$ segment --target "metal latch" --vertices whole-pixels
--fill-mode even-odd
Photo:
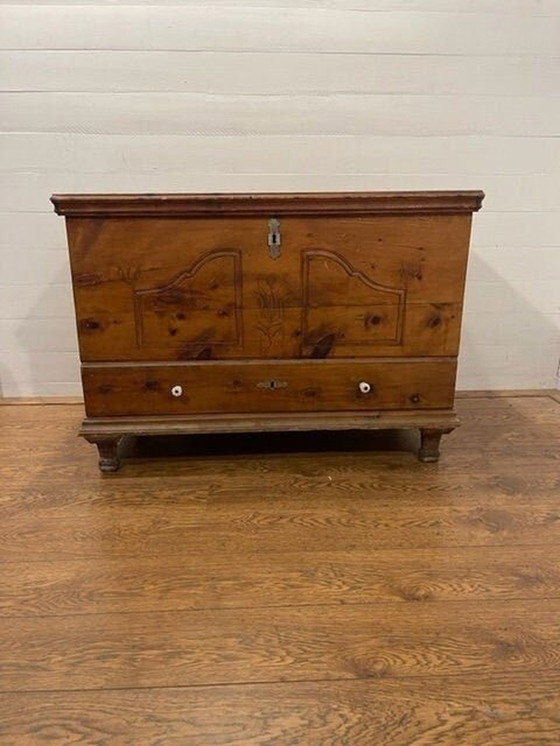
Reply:
[[[269,256],[273,259],[278,259],[281,254],[281,244],[280,221],[276,218],[270,218],[268,222],[268,242]]]

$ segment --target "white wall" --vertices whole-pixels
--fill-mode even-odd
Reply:
[[[488,194],[482,212],[475,216],[472,259],[469,270],[459,384],[463,388],[554,388],[560,353],[560,0],[229,0],[105,2],[0,4],[0,384],[3,396],[79,394],[78,364],[63,222],[53,214],[48,200],[51,192],[330,190],[483,188]]]

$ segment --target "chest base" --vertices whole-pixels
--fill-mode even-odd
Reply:
[[[417,455],[421,462],[436,462],[439,458],[439,443],[442,435],[451,432],[461,424],[454,410],[439,410],[429,412],[370,412],[366,415],[353,412],[339,412],[335,414],[308,413],[290,414],[285,413],[233,415],[191,415],[183,417],[161,416],[85,418],[78,433],[89,442],[97,445],[99,453],[99,469],[103,472],[115,472],[121,467],[118,451],[121,440],[127,436],[140,436],[224,433],[281,432],[361,430],[419,429],[422,442]]]

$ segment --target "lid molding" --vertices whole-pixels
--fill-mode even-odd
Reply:
[[[65,216],[133,217],[154,216],[198,217],[222,215],[244,216],[263,214],[271,215],[404,214],[467,214],[479,210],[485,193],[474,189],[470,191],[335,192],[279,193],[171,194],[54,194],[51,198],[56,213]]]

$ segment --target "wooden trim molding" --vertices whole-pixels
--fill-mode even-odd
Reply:
[[[504,398],[543,397],[550,398],[556,401],[560,402],[560,391],[553,389],[533,389],[509,390],[457,390],[455,395],[456,399]]]
[[[0,406],[17,406],[40,405],[84,405],[84,398],[80,396],[39,396],[37,397],[0,397]]]
[[[404,412],[400,411],[362,414],[354,412],[325,413],[276,413],[268,415],[191,415],[187,417],[167,416],[105,417],[85,418],[82,423],[79,434],[90,438],[132,435],[185,434],[220,433],[343,430],[372,430],[402,428],[416,428],[455,429],[461,424],[454,410],[437,410],[430,412]]]
[[[550,389],[527,389],[525,390],[465,390],[456,392],[456,399],[491,398],[545,397],[552,399],[556,402],[560,403],[560,390]],[[83,405],[84,402],[83,397],[73,396],[57,396],[49,397],[46,396],[42,397],[0,397],[0,406],[47,405]]]
[[[475,190],[471,191],[393,192],[372,192],[280,193],[258,194],[242,193],[225,195],[220,194],[54,194],[51,198],[56,214],[74,217],[98,216],[102,217],[184,216],[199,217],[229,214],[236,216],[262,214],[286,215],[389,214],[469,214],[480,209],[485,192]]]

